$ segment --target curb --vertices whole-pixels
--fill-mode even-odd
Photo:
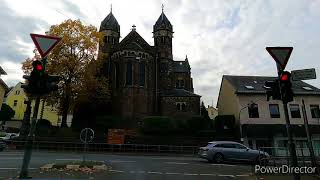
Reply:
[[[98,165],[93,165],[92,167],[88,167],[84,166],[85,167],[80,167],[80,165],[75,164],[57,165],[53,163],[51,164],[46,164],[40,167],[40,170],[44,171],[55,170],[63,170],[61,169],[76,171],[81,171],[81,170],[85,171],[89,171],[93,170],[98,171],[105,171],[109,169],[111,169],[112,168],[105,165],[106,164]]]

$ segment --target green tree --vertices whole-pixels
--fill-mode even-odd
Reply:
[[[80,20],[73,20],[69,19],[60,24],[51,26],[47,33],[48,35],[62,37],[61,42],[52,51],[49,55],[48,58],[47,70],[49,74],[53,74],[58,75],[62,78],[60,82],[60,87],[58,91],[51,94],[51,98],[48,99],[48,103],[55,104],[59,104],[59,108],[62,118],[61,127],[68,127],[66,122],[68,113],[73,109],[76,100],[80,94],[84,94],[93,89],[99,89],[102,93],[103,89],[100,87],[108,83],[105,78],[95,78],[91,75],[89,79],[87,72],[89,69],[93,71],[95,67],[89,68],[90,64],[97,64],[95,63],[91,63],[97,61],[98,49],[98,44],[102,42],[103,33],[97,31],[96,27],[91,25],[87,26],[83,24]],[[30,64],[35,59],[39,59],[39,56],[35,55],[35,57],[26,59],[22,68],[25,73],[30,72]],[[98,87],[90,87],[98,84],[98,85],[102,85]]]
[[[6,123],[4,122],[11,120],[11,118],[13,118],[15,114],[15,112],[11,107],[6,104],[2,104],[1,110],[0,113],[0,120],[2,121],[2,125]]]

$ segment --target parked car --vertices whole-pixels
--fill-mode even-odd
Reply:
[[[14,138],[19,136],[19,133],[6,133],[6,135],[2,137],[0,137],[0,140],[10,140]]]
[[[262,151],[256,150],[251,149],[242,144],[236,142],[228,141],[215,141],[213,142],[209,142],[207,146],[199,148],[199,152],[198,153],[199,157],[207,160],[211,162],[221,163],[225,161],[243,161],[257,163],[267,163],[269,158],[270,157],[268,153]]]
[[[5,142],[1,141],[0,142],[0,151],[3,151],[7,146]]]

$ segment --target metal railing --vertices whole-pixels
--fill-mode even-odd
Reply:
[[[118,144],[96,143],[88,143],[86,150],[88,152],[117,152],[122,153],[120,152],[131,153],[165,153],[186,154],[195,155],[198,151],[198,146],[187,146],[165,145],[159,145],[137,144]],[[41,141],[33,141],[33,149],[37,151],[43,150],[54,151],[66,151],[79,152],[83,152],[84,148],[84,144],[79,142],[63,142]],[[24,150],[25,141],[7,141],[8,149],[17,150]]]
[[[286,147],[262,147],[258,149],[261,153],[266,152],[270,155],[270,157],[268,161],[268,165],[278,166],[279,165],[290,165],[291,163],[291,159],[289,151],[290,150]],[[311,164],[311,160],[310,153],[308,148],[296,148],[296,152],[299,166],[310,166]],[[314,148],[317,164],[320,165],[320,158],[319,160],[320,154],[320,149],[318,148]]]

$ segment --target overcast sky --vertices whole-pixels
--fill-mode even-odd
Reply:
[[[174,60],[183,60],[188,55],[194,82],[195,93],[201,95],[206,104],[216,104],[220,85],[223,74],[236,75],[259,75],[276,76],[276,67],[274,61],[264,48],[268,46],[294,46],[290,60],[287,66],[287,70],[310,68],[316,68],[318,76],[320,76],[320,34],[320,0],[272,0],[180,0],[115,0],[111,1],[103,0],[54,0],[50,1],[36,0],[23,1],[19,0],[0,0],[0,20],[1,24],[0,35],[0,64],[9,75],[0,76],[10,87],[22,80],[21,62],[28,57],[31,57],[34,46],[28,33],[44,33],[53,24],[57,24],[69,18],[82,20],[86,24],[91,24],[99,28],[101,22],[110,11],[110,4],[112,4],[113,13],[121,26],[121,35],[123,39],[128,34],[133,24],[137,26],[137,31],[149,44],[153,46],[152,28],[161,13],[161,4],[164,3],[164,11],[173,26],[174,33],[173,46]],[[317,80],[305,81],[320,88],[319,77]]]

